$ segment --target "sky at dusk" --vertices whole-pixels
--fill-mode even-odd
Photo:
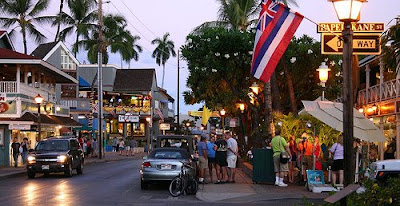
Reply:
[[[216,0],[155,0],[151,1],[145,0],[113,0],[103,5],[104,13],[111,13],[125,16],[128,21],[128,28],[133,34],[141,37],[139,44],[143,47],[143,51],[139,56],[139,61],[131,61],[130,68],[156,68],[158,84],[161,87],[162,67],[157,65],[151,55],[155,47],[150,43],[155,37],[160,37],[167,32],[170,32],[170,37],[175,43],[176,50],[185,43],[187,35],[197,26],[207,21],[217,20],[217,16],[219,5]],[[400,0],[369,0],[364,6],[361,12],[361,18],[360,22],[382,22],[387,24],[400,13]],[[293,6],[292,8],[315,22],[338,22],[337,17],[332,4],[326,0],[297,0],[298,7]],[[170,58],[166,65],[166,70],[164,87],[172,97],[177,98],[177,58]],[[318,40],[319,42],[320,36],[316,31],[316,25],[305,19],[304,19],[295,35],[299,36],[306,34]],[[187,90],[186,86],[186,81],[188,74],[186,63],[181,60],[180,81],[180,92]],[[48,42],[53,40],[57,28],[48,26],[37,27],[41,31],[48,37]],[[185,114],[189,110],[197,110],[202,105],[184,105],[182,94],[180,97],[180,113]],[[59,4],[59,0],[50,0],[51,4],[47,15],[54,15],[58,12]],[[18,34],[13,41],[17,51],[22,52],[23,50],[21,37]],[[112,55],[109,63],[121,66],[121,61],[119,55]],[[82,51],[78,56],[78,60],[82,63],[86,58],[86,54]],[[37,45],[31,42],[28,44],[28,53],[34,50]],[[66,44],[69,48],[75,40],[71,37],[66,40]],[[128,64],[124,61],[123,68],[127,68]],[[394,24],[393,20],[390,25]]]

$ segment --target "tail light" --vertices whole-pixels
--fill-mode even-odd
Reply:
[[[144,167],[151,167],[151,166],[150,162],[143,162],[142,165]]]

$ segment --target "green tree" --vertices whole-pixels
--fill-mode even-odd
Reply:
[[[383,34],[382,42],[383,54],[384,60],[389,68],[395,69],[398,74],[400,67],[400,20],[396,20],[398,21],[396,25],[394,25]]]
[[[102,29],[103,35],[103,49],[102,47],[103,58],[102,63],[107,65],[109,57],[109,50],[112,53],[119,53],[123,61],[129,61],[133,59],[137,61],[139,57],[139,53],[142,52],[142,47],[136,43],[141,38],[138,36],[132,35],[128,29],[127,31],[127,24],[125,18],[121,16],[108,14],[109,15],[104,16],[103,21],[104,24]],[[78,42],[79,47],[84,47],[88,52],[88,59],[91,64],[98,63],[99,39],[99,34],[98,30],[93,30],[90,39],[85,39]]]
[[[165,67],[166,62],[167,62],[171,55],[174,57],[176,56],[176,53],[174,49],[174,42],[168,39],[170,33],[165,33],[162,38],[157,38],[151,41],[152,44],[156,44],[157,46],[153,52],[152,57],[156,59],[156,63],[160,66],[161,65],[163,66],[162,87],[163,88],[164,87]]]
[[[57,41],[59,37],[59,34],[61,26],[60,16],[59,13],[60,15],[63,11],[64,3],[66,0],[60,0],[60,3],[59,12],[56,19],[57,25],[57,29],[56,33],[54,42],[55,41]]]
[[[40,16],[40,13],[46,10],[49,4],[49,0],[0,0],[0,5],[2,9],[0,11],[2,15],[7,17],[0,17],[0,24],[6,28],[13,27],[9,34],[13,37],[17,28],[19,28],[22,35],[23,42],[24,48],[24,53],[27,54],[27,35],[33,36],[35,43],[40,43],[42,42],[47,38],[36,28],[35,24],[41,25],[42,24],[54,20],[55,16]]]
[[[97,19],[97,12],[98,11],[94,10],[96,4],[94,0],[69,0],[68,5],[70,9],[70,15],[62,11],[58,14],[57,21],[53,22],[53,26],[57,25],[60,23],[66,26],[59,34],[58,39],[64,41],[67,36],[74,34],[76,35],[75,40],[73,47],[74,56],[76,56],[78,49],[78,42],[80,41],[80,37],[84,37],[84,39],[89,38],[89,31],[94,30],[98,27],[95,22]]]

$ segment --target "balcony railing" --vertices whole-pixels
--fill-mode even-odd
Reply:
[[[14,94],[18,93],[26,95],[30,97],[34,97],[38,95],[39,94],[43,97],[45,101],[48,101],[55,102],[55,92],[44,88],[35,88],[31,86],[29,86],[23,83],[19,83],[16,81],[0,81],[0,93]]]
[[[385,82],[381,85],[376,85],[360,91],[358,93],[357,105],[361,106],[387,100],[394,99],[400,97],[400,79],[393,79],[393,80]]]
[[[3,93],[15,93],[19,92],[17,90],[17,82],[11,81],[1,81],[0,84],[0,92]]]
[[[90,99],[86,98],[75,98],[71,99],[62,99],[60,100],[60,104],[66,107],[73,108],[73,110],[77,110],[84,111],[82,110],[89,111],[90,111]]]

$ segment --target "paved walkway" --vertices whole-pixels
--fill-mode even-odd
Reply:
[[[104,159],[100,159],[97,157],[86,157],[85,160],[85,165],[96,163],[114,161],[128,159],[136,159],[141,158],[147,154],[143,153],[139,153],[133,156],[119,155],[119,153],[113,152],[107,152],[106,151]],[[8,177],[22,174],[26,172],[26,168],[23,166],[19,166],[21,167],[0,167],[0,179]]]
[[[304,198],[322,201],[324,198],[328,197],[328,193],[322,193],[318,194],[307,191],[305,187],[303,186],[290,185],[284,188],[272,185],[260,184],[253,184],[251,179],[245,174],[243,172],[241,168],[237,168],[236,183],[216,184],[211,184],[211,183],[199,186],[199,190],[196,196],[200,200],[212,203],[256,203],[268,201],[272,201],[293,199],[300,200]]]

